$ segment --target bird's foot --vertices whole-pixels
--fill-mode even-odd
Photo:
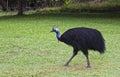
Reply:
[[[68,63],[67,63],[65,64],[64,65],[64,66],[68,66]]]
[[[90,64],[89,66],[88,64],[87,68],[91,68]]]

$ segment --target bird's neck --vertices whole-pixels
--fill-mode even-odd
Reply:
[[[56,37],[59,41],[60,35],[60,31],[56,31]]]

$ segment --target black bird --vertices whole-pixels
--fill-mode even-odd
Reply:
[[[74,57],[75,56],[76,56],[79,50],[81,50],[85,56],[87,60],[87,66],[88,68],[91,67],[88,55],[89,55],[88,50],[92,50],[97,51],[101,53],[104,53],[105,49],[105,45],[103,36],[102,36],[101,32],[95,29],[82,27],[74,28],[68,30],[61,35],[60,36],[60,31],[55,27],[57,26],[53,26],[52,30],[51,31],[51,32],[55,32],[56,34],[56,38],[60,41],[65,43],[73,47],[73,54],[69,60],[63,65],[66,66],[67,66]]]

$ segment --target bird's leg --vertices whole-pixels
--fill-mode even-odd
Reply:
[[[83,52],[86,57],[87,63],[87,68],[90,68],[91,67],[88,54],[88,51],[85,51]]]
[[[64,66],[68,66],[68,65],[75,56],[77,55],[78,51],[73,51],[73,55],[71,57],[64,65]]]
[[[88,55],[86,55],[87,61],[87,68],[90,68],[91,67]]]

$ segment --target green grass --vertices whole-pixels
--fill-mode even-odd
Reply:
[[[20,17],[18,16],[1,16],[0,19],[0,77],[119,77],[120,75],[120,15],[118,14],[46,14],[44,15],[28,15]],[[61,66],[68,60],[72,53],[72,47],[69,46],[63,43],[57,41],[57,40],[54,33],[50,33],[51,27],[55,24],[56,24],[62,33],[68,29],[70,28],[77,27],[88,27],[97,29],[101,31],[106,41],[106,50],[105,54],[101,55],[98,52],[90,51],[90,55],[89,53],[92,68],[86,68],[86,60],[84,55],[80,52],[79,53],[72,61],[68,67]]]

